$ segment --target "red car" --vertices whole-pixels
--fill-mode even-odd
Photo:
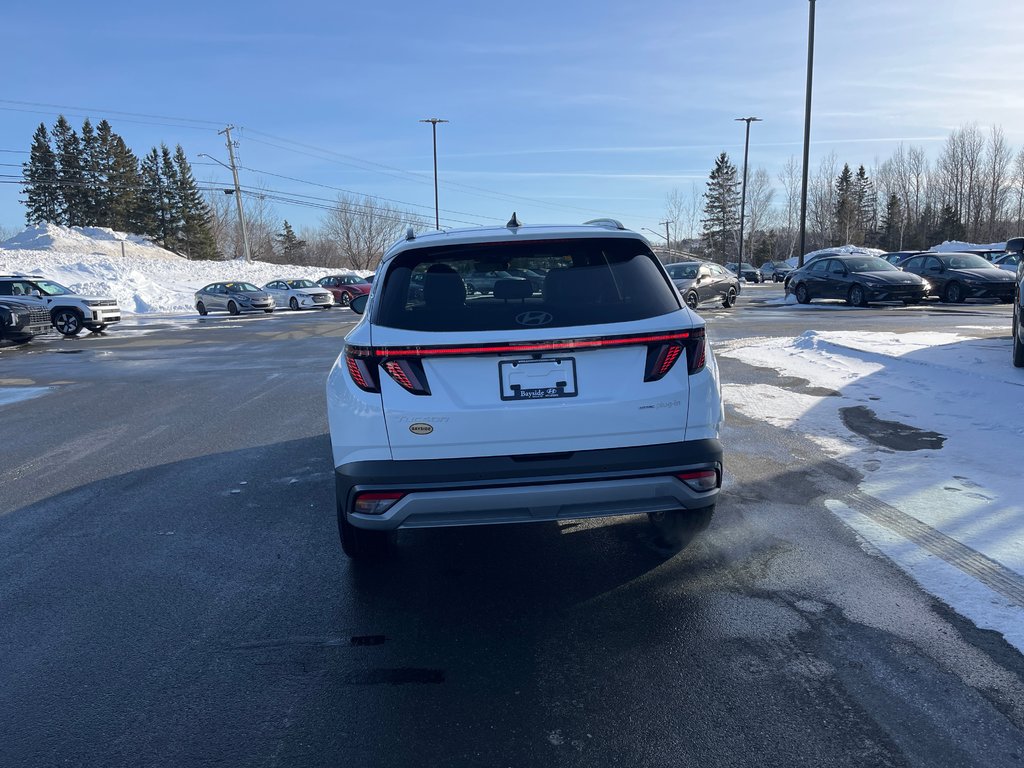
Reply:
[[[336,275],[326,276],[317,281],[318,285],[327,289],[334,295],[335,301],[339,306],[348,306],[353,298],[370,293],[371,283],[359,276],[349,274],[347,275]]]

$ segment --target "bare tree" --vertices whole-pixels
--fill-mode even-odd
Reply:
[[[984,176],[985,186],[985,211],[986,217],[985,228],[982,239],[989,242],[1000,239],[1000,232],[1003,226],[1003,220],[1011,189],[1010,169],[1013,158],[1012,150],[1006,141],[1002,129],[997,126],[992,126],[985,156]]]
[[[837,203],[834,181],[838,173],[838,160],[835,152],[831,152],[821,160],[818,171],[809,184],[809,193],[808,212],[814,237],[812,242],[816,243],[818,248],[836,244],[835,239],[836,209]]]
[[[299,233],[300,238],[306,242],[306,257],[310,266],[321,266],[327,268],[343,268],[343,261],[340,250],[336,242],[325,233],[323,229],[306,226],[301,229]]]
[[[692,240],[700,236],[699,227],[703,205],[703,191],[702,186],[692,182],[687,193],[683,194],[675,187],[667,194],[666,201],[665,220],[669,222],[669,235],[671,242],[678,246],[684,241]]]
[[[747,231],[745,239],[749,246],[744,250],[751,254],[755,254],[758,240],[764,237],[768,228],[772,225],[774,192],[770,175],[764,168],[757,168],[749,177],[747,188],[746,215],[745,227]]]
[[[801,167],[795,156],[790,156],[777,177],[782,189],[784,197],[784,203],[782,214],[784,221],[784,241],[781,249],[787,259],[794,254],[797,240],[800,210],[801,172]]]
[[[374,268],[388,246],[402,235],[408,225],[421,229],[425,224],[419,216],[388,205],[366,196],[360,198],[342,193],[334,207],[326,216],[323,222],[323,232],[337,243],[344,265],[353,269],[365,270]]]
[[[1013,193],[1013,206],[1014,210],[1013,217],[1015,220],[1015,228],[1011,236],[1024,234],[1024,147],[1022,147],[1016,157],[1014,168]]]

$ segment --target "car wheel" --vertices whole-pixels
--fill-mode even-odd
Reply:
[[[345,517],[344,513],[339,509],[338,516],[339,533],[342,549],[349,558],[360,561],[370,561],[382,559],[389,554],[394,536],[391,532],[362,529],[352,525]]]
[[[72,337],[78,335],[84,327],[83,317],[78,310],[70,308],[61,308],[53,311],[51,317],[52,323],[59,333],[67,337]]]
[[[854,284],[849,291],[847,299],[847,303],[852,306],[860,307],[864,307],[868,304],[865,289],[859,284]]]
[[[723,307],[727,308],[731,308],[736,303],[737,295],[734,288],[729,288],[728,292],[723,301]]]
[[[715,510],[715,505],[703,509],[691,510],[684,509],[665,512],[649,513],[649,519],[662,543],[678,551],[684,548],[693,541],[695,537],[709,526]]]
[[[692,310],[696,310],[699,304],[699,298],[696,292],[690,291],[684,296],[684,300],[688,308]]]
[[[205,316],[209,313],[207,309],[202,301],[197,303],[196,308],[198,312],[201,316]]]
[[[957,282],[953,281],[948,284],[943,294],[943,301],[947,303],[962,303],[965,299],[962,286]]]
[[[297,300],[295,297],[291,297],[289,302],[289,306],[291,310],[295,311],[299,310],[299,305]]]
[[[90,324],[86,326],[89,331],[93,333],[99,333],[105,330],[109,326],[106,324]]]
[[[344,307],[350,306],[352,296],[346,291],[343,291],[339,298],[339,304]]]
[[[778,274],[774,274],[772,277],[773,282],[777,283],[781,281],[781,279]]]
[[[234,301],[229,301],[227,308],[231,315],[237,315],[241,313],[237,305]]]
[[[1013,351],[1012,358],[1014,367],[1024,368],[1024,343],[1020,340],[1019,313],[1019,304],[1014,307],[1013,324]]]
[[[811,298],[805,285],[801,283],[796,286],[795,293],[798,303],[807,304],[810,302]]]
[[[274,308],[270,308],[268,309],[264,309],[264,312],[267,314],[271,314],[275,312]]]

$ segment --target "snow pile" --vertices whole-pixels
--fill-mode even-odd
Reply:
[[[835,392],[838,396],[817,396],[770,384],[725,385],[725,400],[743,414],[811,437],[827,454],[864,473],[859,490],[1024,576],[1024,506],[1019,469],[1013,463],[1024,440],[1024,424],[1019,415],[1024,372],[1011,367],[1006,339],[972,339],[953,333],[810,332],[795,338],[753,338],[720,343],[718,354],[808,380],[810,385]],[[927,589],[981,626],[998,630],[1017,648],[1024,650],[1024,608],[853,507],[857,505],[838,499],[826,502],[832,511],[908,572]],[[943,436],[944,443],[927,436],[914,450],[871,441],[847,428],[852,409],[876,418]]]
[[[212,282],[227,281],[247,281],[260,286],[278,278],[306,278],[314,281],[328,274],[346,274],[348,270],[279,265],[261,262],[215,261],[189,261],[140,237],[102,228],[70,228],[50,224],[30,228],[0,244],[0,274],[22,273],[44,276],[85,295],[111,296],[117,300],[123,313],[194,313],[194,292]],[[124,243],[125,255],[120,255]]]
[[[832,247],[821,249],[805,254],[804,259],[805,264],[814,257],[820,254],[829,253],[852,254],[876,256],[880,256],[886,252],[880,249],[848,244],[847,245]],[[798,257],[791,257],[783,262],[791,267],[796,268],[798,264]]]
[[[946,252],[954,252],[980,250],[995,250],[1004,251],[1006,246],[1006,242],[986,244],[973,244],[960,241],[944,241],[941,245],[932,246],[931,251]]]

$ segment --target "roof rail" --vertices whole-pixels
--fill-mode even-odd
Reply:
[[[610,229],[622,230],[626,229],[622,223],[617,220],[610,218],[598,218],[584,222],[584,225],[598,226]]]

